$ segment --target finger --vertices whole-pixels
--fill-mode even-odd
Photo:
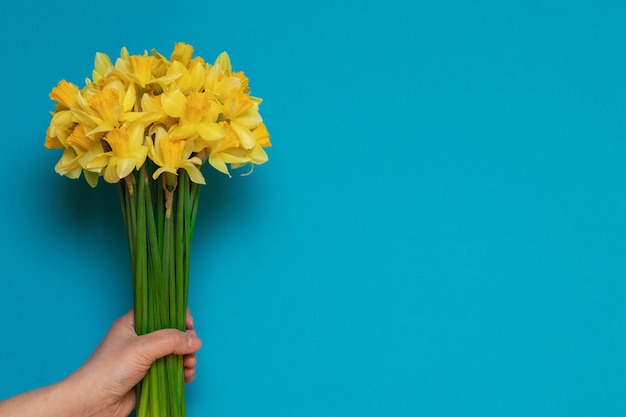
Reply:
[[[146,356],[152,362],[160,358],[171,354],[184,355],[193,353],[199,349],[202,343],[198,337],[194,335],[185,333],[175,329],[164,329],[152,332],[137,338],[142,354]]]
[[[186,321],[186,329],[189,330],[193,329],[194,325],[193,317],[192,316],[189,308],[187,308]]]
[[[189,369],[185,369],[184,372],[184,379],[187,384],[193,381],[194,380],[196,375],[195,368],[191,368]]]
[[[186,368],[194,368],[197,364],[197,358],[195,354],[187,354],[189,355],[184,355],[183,360],[183,366]]]

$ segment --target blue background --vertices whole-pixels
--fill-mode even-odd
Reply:
[[[622,1],[343,1],[288,2],[130,1],[45,3],[7,0],[0,17],[2,94],[1,202],[0,399],[59,380],[82,364],[115,319],[131,307],[128,256],[115,187],[104,184],[92,191],[86,183],[57,176],[52,169],[60,153],[42,148],[52,103],[47,94],[62,77],[80,85],[90,76],[96,51],[117,57],[123,45],[134,55],[153,48],[167,55],[178,40],[193,44],[197,54],[211,61],[224,49],[230,53],[234,68],[249,75],[253,95],[264,98],[261,111],[272,136],[270,162],[244,177],[207,173],[194,245],[190,303],[204,346],[200,352],[197,379],[188,389],[188,417],[255,416],[288,417],[387,416],[626,416],[626,9]]]

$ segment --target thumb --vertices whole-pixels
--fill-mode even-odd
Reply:
[[[162,329],[138,337],[137,341],[140,345],[140,349],[145,356],[152,362],[169,354],[184,355],[196,352],[200,348],[202,343],[200,339],[193,334],[183,332],[176,329]]]

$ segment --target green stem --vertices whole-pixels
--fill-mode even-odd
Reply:
[[[184,292],[188,274],[187,274],[185,258],[187,254],[187,242],[184,235],[188,232],[185,226],[185,213],[188,190],[188,176],[185,170],[180,170],[176,214],[176,255],[175,304],[175,314],[177,318],[175,325],[179,330],[185,330],[185,321],[186,313],[185,296]]]
[[[151,164],[147,162],[139,171],[137,178],[133,175],[120,184],[120,196],[124,222],[128,236],[132,269],[137,334],[142,334],[169,327],[185,330],[189,280],[190,249],[197,210],[199,187],[190,181],[186,171],[181,170],[178,176],[165,176],[159,181],[153,181],[150,176]],[[137,402],[136,409],[138,417],[185,417],[185,410],[183,357],[179,355],[170,355],[155,362],[137,388]]]
[[[134,267],[138,295],[135,301],[135,325],[137,334],[141,335],[150,331],[150,327],[148,323],[152,322],[149,305],[149,292],[150,288],[147,271],[146,234],[145,192],[145,185],[144,181],[138,181],[137,192],[137,203],[134,209],[136,216],[136,233],[134,241],[135,248]]]

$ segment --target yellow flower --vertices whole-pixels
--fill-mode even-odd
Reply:
[[[101,142],[98,137],[91,137],[86,134],[82,125],[77,125],[65,141],[66,148],[60,160],[55,167],[57,173],[73,178],[78,178],[83,171],[85,173],[85,177],[89,184],[94,188],[97,183],[97,179],[100,172],[100,167],[90,167],[88,164],[104,151]]]
[[[222,52],[215,61],[214,66],[218,67],[226,76],[230,76],[232,69],[232,68],[229,55],[225,52]]]
[[[142,88],[148,89],[148,87],[156,89],[160,92],[167,86],[180,76],[180,74],[162,75],[163,64],[160,57],[152,56],[148,56],[147,52],[142,55],[129,55],[127,49],[123,47],[120,56],[116,61],[114,74],[125,80],[128,84],[135,84]],[[153,87],[158,84],[158,88]]]
[[[200,75],[204,77],[206,70],[205,68],[206,64],[203,58],[199,57],[191,58],[193,51],[193,46],[180,42],[175,44],[175,48],[170,57],[171,62],[164,56],[157,51],[153,49],[152,54],[156,57],[156,61],[153,67],[153,74],[157,77],[165,77],[167,74],[170,80],[177,74],[181,75],[188,74],[183,69],[197,72],[193,76]],[[194,80],[194,85],[201,84],[203,80]],[[184,84],[189,81],[187,79],[181,83]],[[180,89],[185,90],[187,89],[180,86]],[[196,86],[195,91],[200,90]],[[197,64],[201,64],[197,68]]]
[[[255,129],[252,133],[255,138],[257,138],[257,142],[254,147],[250,149],[245,152],[247,158],[249,159],[247,163],[253,167],[264,163],[268,161],[268,157],[266,153],[263,148],[271,146],[271,144],[269,141],[269,134],[266,129],[264,125],[261,126],[263,127]],[[246,164],[234,163],[230,165],[233,169],[237,169]]]
[[[251,132],[253,130],[263,122],[258,110],[259,100],[255,100],[238,88],[233,90],[232,97],[227,100],[223,106],[223,116],[229,121],[230,125],[239,137],[243,148],[248,149],[252,149],[256,142],[254,137]]]
[[[56,136],[52,136],[50,133],[51,131],[51,127],[49,126],[46,131],[46,136],[44,144],[44,147],[48,149],[58,148],[59,149],[64,149],[64,146],[62,142]]]
[[[271,146],[269,139],[269,134],[264,124],[259,125],[255,130],[251,132],[256,141],[255,145],[249,149],[243,149],[240,145],[239,136],[231,126],[225,122],[221,122],[226,133],[225,137],[214,146],[210,148],[208,160],[211,165],[216,169],[230,176],[227,164],[231,164],[231,167],[235,169],[247,164],[254,165],[258,165],[267,162],[268,158],[263,148]]]
[[[149,137],[147,141],[148,149],[148,155],[153,162],[160,167],[153,173],[153,179],[157,179],[162,173],[168,173],[176,175],[179,169],[185,169],[189,175],[190,180],[201,185],[206,183],[198,167],[202,164],[202,160],[196,156],[191,156],[193,149],[193,142],[178,138],[170,137],[166,130],[161,127],[154,128],[154,144]]]
[[[97,92],[87,99],[79,95],[78,98],[78,107],[72,109],[74,117],[91,133],[96,132],[105,132],[119,126],[123,110],[122,104],[120,100],[120,91],[114,88],[109,88]]]
[[[53,113],[49,127],[48,126],[46,141],[44,145],[48,148],[59,147],[55,144],[61,143],[61,147],[65,147],[64,143],[67,138],[72,132],[76,124],[71,110],[64,110]]]
[[[193,54],[194,48],[190,45],[181,42],[176,43],[173,51],[170,57],[171,61],[180,61],[183,65],[187,65],[191,58]]]
[[[214,64],[207,70],[204,86],[204,91],[210,91],[215,95],[217,99],[223,102],[230,96],[231,92],[234,88],[241,88],[242,78],[230,75],[232,70],[229,57],[227,53],[223,52],[216,60]]]
[[[207,72],[204,62],[197,62],[191,63],[189,68],[180,62],[178,61],[173,61],[170,66],[167,73],[171,78],[175,78],[175,82],[176,88],[185,93],[192,91],[199,91],[203,89],[205,82]]]
[[[79,95],[78,98],[78,108],[72,109],[75,118],[89,130],[88,134],[92,134],[98,132],[106,132],[116,128],[120,128],[123,123],[140,122],[146,125],[156,120],[161,116],[160,113],[151,111],[143,112],[135,110],[136,104],[137,91],[135,85],[131,83],[127,88],[121,80],[117,79],[113,79],[100,91],[95,91],[86,99]]]
[[[244,72],[240,71],[242,72],[232,72],[232,76],[238,79],[239,79],[239,88],[245,93],[249,93],[250,91],[248,78],[245,76]]]
[[[53,88],[49,96],[51,99],[56,101],[60,104],[67,109],[69,109],[77,106],[77,98],[79,94],[79,90],[77,86],[64,80],[62,80],[58,83],[57,87]]]
[[[119,101],[119,92],[114,89],[106,89],[93,96],[89,101],[90,108],[94,110],[95,115],[98,115],[103,124],[109,124],[112,126],[116,125],[119,121],[118,117],[121,109]]]
[[[168,116],[164,110],[161,104],[162,99],[163,95],[153,96],[149,94],[144,94],[141,99],[141,108],[148,114],[153,115],[152,120],[144,120],[144,123],[151,123],[155,125],[162,124],[168,128],[177,122],[176,120]]]
[[[92,149],[95,145],[99,144],[99,139],[86,135],[85,131],[83,126],[79,124],[74,128],[72,132],[68,137],[65,142],[65,147],[72,147],[81,153],[88,150]]]
[[[147,83],[151,81],[152,77],[152,64],[156,61],[154,56],[145,56],[130,56],[129,58],[133,72],[132,74],[136,81],[141,87],[145,87]]]
[[[238,163],[242,164],[247,163],[250,159],[245,156],[245,152],[240,147],[240,143],[238,135],[234,131],[226,122],[220,122],[225,132],[224,138],[209,148],[209,154],[208,158],[209,164],[219,171],[230,176],[227,164]]]
[[[109,76],[113,71],[114,67],[110,59],[107,55],[103,53],[97,52],[94,61],[94,70],[92,71],[92,75],[93,83],[100,86],[102,82],[106,83],[106,81]]]
[[[75,179],[80,177],[82,169],[78,161],[78,156],[74,149],[70,148],[66,148],[63,153],[61,157],[55,166],[55,170],[59,175],[66,176],[71,179]]]
[[[271,147],[270,136],[265,124],[261,123],[257,128],[252,131],[252,135],[254,136],[256,143],[262,147]]]
[[[187,96],[178,90],[170,93],[164,93],[161,97],[161,103],[166,114],[174,118],[179,118],[178,124],[173,125],[169,133],[175,137],[194,140],[198,139],[193,149],[198,152],[207,147],[209,143],[214,142],[223,138],[225,133],[222,127],[217,124],[217,119],[221,111],[221,106],[217,103],[211,100],[209,94],[202,92],[192,92]]]
[[[146,145],[144,145],[144,126],[140,123],[133,123],[126,129],[114,129],[107,133],[103,139],[109,144],[111,151],[102,153],[88,164],[88,168],[95,169],[101,169],[105,167],[104,174],[105,181],[112,183],[117,183],[120,179],[129,175],[136,167],[137,171],[145,162],[148,150]]]

